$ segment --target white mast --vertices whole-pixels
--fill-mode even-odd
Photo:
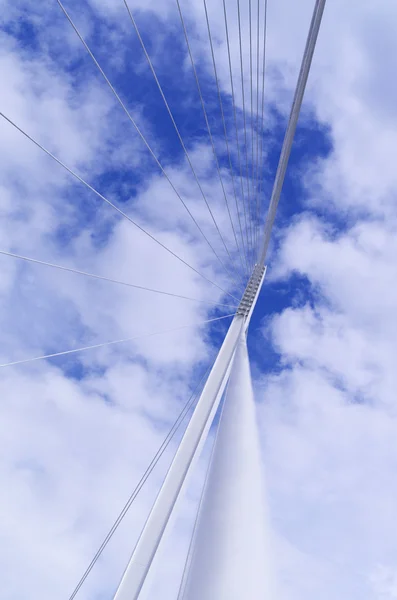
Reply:
[[[187,567],[186,584],[180,595],[181,600],[270,600],[274,598],[270,565],[269,541],[269,530],[266,520],[266,506],[263,490],[259,442],[245,333],[241,331],[223,413],[220,424],[193,541],[191,555]],[[325,0],[316,0],[293,101],[289,120],[283,143],[264,230],[260,259],[260,264],[264,264],[292,145],[325,5]],[[251,310],[256,306],[254,300]]]
[[[195,462],[204,443],[223,394],[230,372],[237,344],[248,323],[257,299],[262,284],[266,268],[256,266],[250,279],[236,315],[233,320],[209,376],[192,417],[146,523],[116,592],[113,600],[134,600],[138,598],[153,560],[161,541],[172,512]]]
[[[239,307],[209,376],[194,413],[143,530],[113,600],[137,600],[177,501],[202,447],[219,404],[231,370],[233,373],[210,470],[194,538],[190,565],[188,569],[184,599],[189,600],[253,600],[260,597],[266,600],[270,597],[265,522],[262,494],[258,436],[256,429],[255,414],[245,337],[247,327],[261,288],[265,272],[264,266],[272,228],[283,183],[326,0],[316,0],[289,119],[280,157],[264,231],[260,261],[255,267]]]
[[[214,449],[193,540],[192,551],[188,561],[186,581],[179,598],[187,600],[247,600],[259,598],[266,600],[273,597],[271,591],[270,540],[262,474],[262,465],[254,399],[246,339],[246,333],[242,331],[238,342]]]

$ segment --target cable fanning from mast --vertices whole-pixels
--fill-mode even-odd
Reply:
[[[72,354],[88,350],[101,348],[109,346],[133,341],[154,336],[172,332],[191,327],[199,326],[216,321],[222,320],[222,319],[234,317],[235,313],[224,315],[225,316],[218,317],[195,323],[184,325],[169,329],[131,337],[92,345],[64,351],[29,358],[10,362],[2,364],[0,364],[0,368],[19,365],[41,360],[49,359]]]
[[[249,54],[250,76],[250,106],[251,110],[250,114],[251,126],[251,175],[252,179],[251,190],[252,194],[250,200],[251,200],[250,205],[251,217],[253,225],[253,239],[254,255],[255,253],[255,226],[254,213],[253,206],[255,193],[254,164],[254,132],[253,109],[253,67],[252,44],[252,0],[249,0]]]
[[[258,168],[259,170],[259,83],[260,49],[260,0],[257,0],[257,40],[256,67],[256,163],[255,172],[256,192],[254,202],[255,225],[256,243],[256,254],[257,256],[259,245],[259,224],[257,216],[258,212],[259,177]]]
[[[89,189],[117,212],[131,223],[143,233],[154,241],[165,250],[205,280],[236,300],[239,301],[235,296],[222,288],[216,283],[212,281],[183,259],[164,244],[125,213],[81,177],[53,154],[32,137],[2,112],[0,112],[0,117],[4,118],[4,119],[51,158],[62,167],[70,174]]]
[[[250,273],[245,245],[237,197],[234,170],[232,164],[227,131],[224,112],[223,108],[223,104],[219,82],[218,73],[216,63],[211,31],[206,0],[203,0],[204,7],[211,52],[215,78],[222,121],[225,141],[232,180],[235,202],[236,212],[238,219],[244,257],[245,259],[247,273],[248,277]]]
[[[118,280],[95,274],[90,273],[72,268],[28,257],[5,251],[0,250],[0,255],[2,255],[45,266],[58,269],[64,271],[85,276],[99,280],[109,282],[120,285],[125,286],[144,291],[146,291],[192,301],[211,305],[232,308],[238,308],[236,306],[192,298],[186,296],[165,291],[151,288]]]
[[[242,92],[243,115],[245,148],[246,168],[247,190],[247,208],[252,252],[253,250],[253,245],[252,222],[250,210],[251,195],[250,194],[250,180],[248,158],[248,143],[247,136],[246,115],[245,102],[244,79],[243,54],[242,47],[241,19],[240,8],[240,0],[237,0],[238,16],[239,41],[240,55],[241,86]],[[254,260],[253,255],[251,258],[251,262],[255,261]]]
[[[136,33],[142,49],[144,53],[155,81],[173,125],[185,155],[196,182],[209,211],[213,222],[221,238],[226,251],[231,259],[231,256],[220,230],[206,196],[201,185],[182,137],[160,83],[152,62],[142,38],[135,19],[128,5],[127,0],[123,0]],[[215,156],[217,169],[229,214],[231,225],[235,236],[236,246],[239,253],[240,251],[227,201],[226,195],[216,155]]]
[[[111,528],[107,534],[95,555],[70,596],[68,600],[74,599],[108,544],[141,490],[175,435],[177,431],[192,407],[199,396],[199,392],[206,379],[211,367],[209,366],[199,381],[162,443],[136,486],[118,516]]]
[[[182,26],[191,63],[197,87],[203,112],[208,133],[212,148],[213,153],[217,168],[221,184],[226,205],[237,247],[239,248],[236,234],[232,219],[229,205],[224,187],[223,181],[221,176],[219,163],[211,130],[203,97],[195,64],[184,19],[179,0],[176,0],[177,5]]]
[[[262,199],[262,193],[263,171],[264,167],[263,162],[263,149],[264,127],[265,86],[266,60],[267,22],[267,14],[268,0],[264,0],[264,27],[263,50],[262,73],[262,87],[261,110],[261,126],[260,147],[259,170],[259,187],[257,207],[257,217],[258,227],[262,226],[261,225]],[[258,252],[257,256],[259,261],[260,241],[259,230],[258,233]]]
[[[162,173],[169,183],[184,207],[204,238],[218,260],[231,279],[233,279],[233,277],[204,233],[189,209],[182,197],[177,190],[157,157],[143,134],[130,113],[106,75],[76,26],[60,0],[56,0],[61,9],[72,27],[82,43],[117,100],[132,124]],[[222,241],[224,242],[223,238],[215,222],[216,229],[217,229]],[[227,253],[231,259],[228,249],[226,248]]]
[[[236,137],[236,145],[238,157],[241,191],[242,204],[243,208],[245,225],[245,232],[247,248],[247,258],[249,271],[252,271],[252,263],[249,254],[249,246],[248,223],[246,209],[246,201],[243,180],[242,164],[239,139],[237,117],[237,113],[235,97],[233,76],[231,56],[230,46],[229,31],[227,13],[225,0],[223,0],[223,7],[225,28],[228,54],[229,72],[231,85],[231,89],[233,113]]]

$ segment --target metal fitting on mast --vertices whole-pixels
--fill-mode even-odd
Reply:
[[[251,276],[248,282],[242,298],[236,313],[238,316],[248,317],[259,290],[262,283],[266,267],[256,263]]]

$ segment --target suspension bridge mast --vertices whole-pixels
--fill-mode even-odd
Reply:
[[[269,537],[266,532],[259,444],[246,339],[246,333],[265,275],[265,261],[271,233],[287,167],[326,0],[316,0],[272,192],[263,235],[259,263],[255,265],[241,302],[210,373],[195,410],[114,597],[114,600],[137,600],[148,574],[173,511],[196,461],[218,408],[227,383],[230,379],[218,432],[200,507],[179,600],[255,600],[259,598],[273,600],[269,567]]]
[[[251,316],[259,295],[266,269],[257,264],[237,312],[237,318],[242,319],[243,323],[236,347],[226,394],[197,519],[180,594],[180,600],[225,600],[264,597],[271,598],[270,538],[268,534],[268,523],[262,473],[262,462],[246,337]]]
[[[256,432],[253,408],[253,398],[246,344],[246,334],[249,322],[261,289],[266,270],[264,266],[256,265],[247,286],[237,311],[210,373],[192,417],[136,546],[113,600],[137,600],[164,534],[166,527],[201,451],[220,403],[231,372],[235,370],[236,359],[239,366],[233,378],[233,382],[225,400],[225,407],[230,399],[234,412],[244,408],[241,416],[244,426],[240,431],[242,445],[247,430]],[[226,456],[224,448],[232,434],[229,426],[223,427],[223,416],[218,431],[225,431],[221,436],[213,454],[213,461],[219,462],[218,456]],[[222,496],[229,506],[229,526],[233,527],[232,518],[236,503],[223,492]],[[260,465],[258,454],[259,446],[254,443],[252,447],[252,456],[248,458],[248,463]],[[251,493],[258,496],[255,506],[260,509],[261,502],[260,486],[253,485]],[[242,460],[235,462],[239,475],[243,471]],[[251,395],[251,401],[247,403],[249,410],[244,410],[246,397]],[[214,475],[210,475],[209,482],[213,480]],[[235,488],[239,487],[237,478]],[[229,414],[229,408],[223,412]],[[237,397],[242,400],[236,403]],[[223,551],[226,546],[222,544]]]

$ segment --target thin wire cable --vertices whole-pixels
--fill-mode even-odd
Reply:
[[[246,273],[249,278],[249,268],[242,227],[236,191],[234,172],[232,164],[227,131],[223,107],[223,103],[221,93],[213,44],[206,0],[203,0],[204,7],[211,52],[218,97],[223,127],[224,135],[232,181],[236,210],[239,226],[242,246],[246,267]]]
[[[9,123],[50,157],[61,166],[70,174],[89,189],[142,232],[149,237],[169,253],[205,280],[236,300],[239,301],[235,296],[222,288],[216,283],[212,281],[200,272],[174,252],[125,213],[87,182],[75,172],[21,128],[13,121],[1,112],[0,113],[0,117],[4,118]]]
[[[94,274],[68,267],[28,257],[5,251],[0,250],[0,255],[2,255],[30,262],[36,264],[42,265],[85,276],[112,283],[130,287],[136,289],[142,290],[187,300],[217,306],[232,308],[237,308],[237,306],[192,298],[186,296],[152,288],[150,288],[122,281]]]
[[[237,114],[235,97],[233,75],[231,56],[229,35],[228,20],[225,0],[223,0],[223,7],[225,27],[228,54],[229,72],[231,85],[232,101],[236,138],[236,145],[238,157],[241,191],[242,204],[243,208],[245,225],[245,231],[247,247],[247,254],[248,266],[250,273],[252,270],[252,265],[250,262],[249,249],[248,223],[246,209],[246,201],[243,180],[242,164],[239,139],[237,118]]]
[[[113,341],[87,346],[79,348],[30,358],[2,364],[0,364],[0,368],[32,362],[34,361],[52,358],[71,354],[83,351],[132,341],[172,332],[191,327],[204,325],[204,324],[235,316],[234,313],[196,323],[189,324],[169,329],[151,333]]]
[[[231,260],[231,256],[217,223],[201,185],[179,130],[161,85],[159,81],[152,62],[148,53],[145,45],[141,36],[136,22],[128,5],[127,0],[123,0],[136,33],[158,88],[179,140],[190,167],[200,191],[212,218],[214,224],[217,229],[227,253]],[[226,203],[229,210],[226,195],[218,164],[217,162],[218,173],[224,194]],[[234,233],[234,228],[230,213],[229,211],[229,215],[232,227]],[[239,246],[235,235],[237,249],[239,252]],[[215,157],[217,161],[216,154]]]
[[[262,87],[261,110],[261,134],[260,139],[259,178],[259,186],[257,208],[257,216],[258,228],[261,224],[262,200],[262,194],[263,172],[264,168],[263,161],[263,149],[264,127],[264,117],[265,95],[265,86],[266,60],[267,22],[267,14],[268,0],[264,0],[264,26],[263,49],[262,74]],[[260,242],[260,236],[258,231],[258,245],[257,260],[259,260]]]
[[[249,0],[249,47],[250,81],[250,103],[251,111],[250,115],[251,125],[251,174],[252,178],[251,193],[251,220],[253,218],[254,212],[252,205],[254,202],[255,181],[254,178],[254,133],[253,110],[253,67],[252,44],[252,0]],[[253,238],[254,254],[255,252],[255,221],[253,220]]]
[[[163,455],[186,416],[193,406],[199,395],[199,390],[206,379],[211,367],[210,365],[199,381],[165,438],[136,486],[125,504],[111,528],[105,537],[98,550],[84,573],[70,596],[69,600],[74,599],[111,539],[149,477]]]
[[[203,97],[195,64],[192,53],[187,31],[179,0],[176,0],[180,18],[184,34],[193,71],[199,95],[207,129],[210,140],[215,161],[219,177],[221,184],[226,205],[233,232],[237,247],[239,249],[236,232],[233,223],[229,205],[220,170],[219,163],[211,130]]]
[[[257,36],[256,77],[256,148],[256,163],[255,174],[256,190],[254,208],[254,213],[256,213],[256,224],[255,228],[256,240],[256,245],[255,249],[256,255],[258,254],[259,240],[259,224],[257,216],[258,208],[259,179],[259,171],[258,173],[259,165],[259,75],[260,53],[260,0],[257,0]]]
[[[138,134],[151,154],[163,175],[164,175],[186,210],[200,232],[218,260],[224,269],[233,280],[233,277],[206,236],[183,199],[177,190],[157,157],[133,118],[98,62],[87,44],[60,0],[56,0],[66,17],[98,69],[125,113],[135,128]],[[223,242],[224,242],[222,236],[216,223],[214,223]],[[231,259],[230,255],[226,247],[226,251]]]
[[[247,206],[249,229],[250,233],[251,251],[253,250],[253,246],[252,223],[250,211],[250,181],[248,161],[248,145],[247,136],[246,115],[245,102],[244,79],[243,54],[242,47],[241,21],[240,6],[240,0],[237,0],[238,16],[239,41],[240,57],[241,84],[242,94],[243,111],[244,133],[245,149],[246,167],[247,189],[248,196],[247,199]],[[253,261],[253,257],[251,255],[251,262]]]
[[[254,142],[254,120],[253,99],[254,95],[253,90],[253,70],[254,72],[253,63],[253,26],[252,22],[253,18],[252,0],[249,0],[249,49],[250,81],[250,108],[251,110],[250,114],[251,120],[251,174],[252,186],[251,209],[253,228],[254,257],[255,257],[256,241],[255,228],[256,228],[254,204],[255,204],[256,187],[255,174]]]

